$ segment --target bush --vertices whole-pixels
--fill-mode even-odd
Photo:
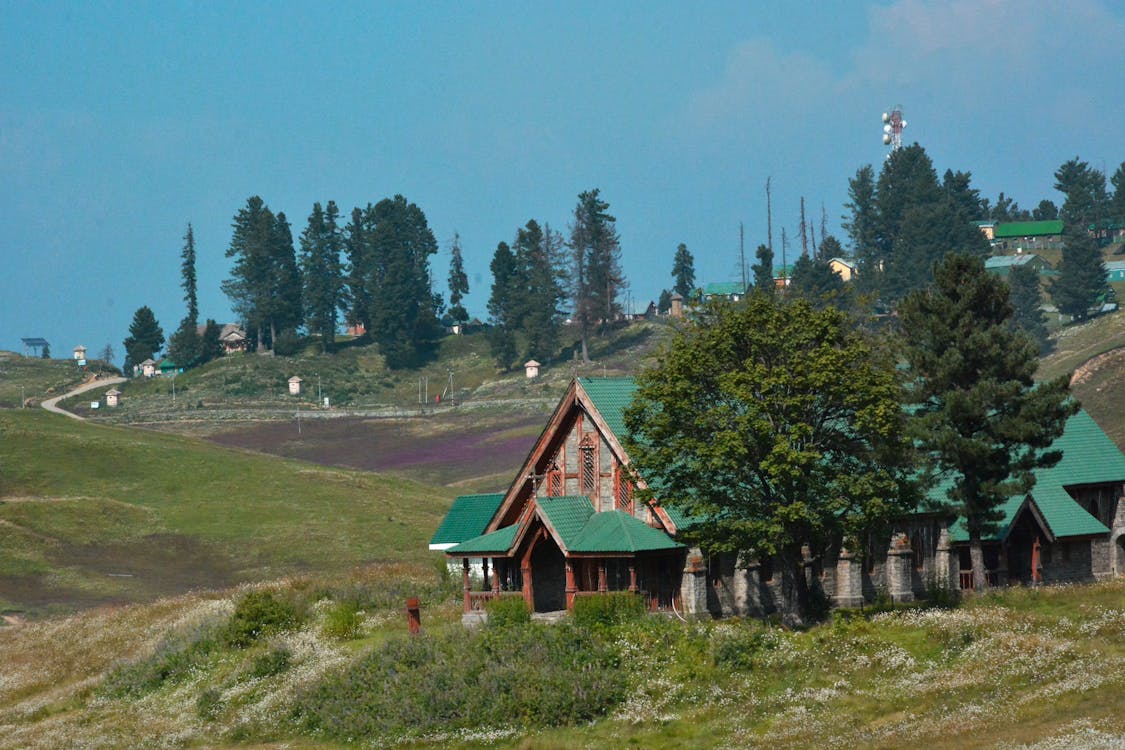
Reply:
[[[943,609],[951,609],[959,606],[961,599],[961,593],[959,589],[951,587],[948,583],[931,574],[926,576],[924,598],[927,606]]]
[[[292,659],[291,650],[282,646],[273,648],[267,652],[256,657],[251,664],[249,673],[252,678],[262,678],[280,674],[289,669]]]
[[[713,644],[712,653],[713,662],[717,666],[730,669],[748,671],[755,666],[756,658],[761,652],[776,648],[776,640],[767,637],[765,631],[759,630],[752,630],[748,627],[742,632],[728,632],[716,638]]]
[[[202,719],[208,721],[216,720],[221,712],[222,708],[221,694],[216,688],[208,688],[201,693],[196,702],[196,713]]]
[[[161,645],[154,654],[142,660],[116,668],[110,673],[102,687],[102,692],[110,697],[119,698],[128,697],[133,698],[140,697],[159,688],[165,684],[173,684],[186,678],[196,669],[206,663],[217,649],[217,642],[209,636],[203,636],[187,642],[169,641]]]
[[[224,635],[225,642],[229,645],[238,648],[245,648],[264,636],[283,631],[299,624],[296,609],[291,603],[276,599],[272,593],[261,591],[252,591],[241,598],[236,604],[235,610],[227,624]]]
[[[279,356],[295,356],[303,346],[301,337],[293,329],[286,329],[278,334],[273,343],[273,352]]]
[[[352,601],[334,603],[327,611],[323,631],[327,636],[345,640],[353,639],[357,637],[363,617],[356,602]]]
[[[530,622],[530,611],[523,596],[503,596],[487,602],[485,608],[488,626],[500,628],[524,625]]]
[[[391,640],[341,673],[335,674],[296,697],[295,718],[306,731],[332,738],[382,744],[432,733],[491,726],[547,727],[587,722],[604,715],[626,697],[628,676],[619,669],[619,657],[612,646],[586,629],[568,625],[543,626],[532,623],[520,628],[461,631]]]
[[[610,592],[604,594],[575,597],[573,616],[577,624],[589,627],[610,627],[632,621],[646,615],[645,600],[634,592]]]

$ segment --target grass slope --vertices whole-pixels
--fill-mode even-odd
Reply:
[[[19,408],[22,398],[35,403],[60,394],[81,383],[84,374],[77,366],[74,360],[48,359],[21,356],[13,352],[0,351],[0,408]]]
[[[220,641],[244,591],[186,595],[145,605],[105,609],[0,630],[0,732],[7,746],[26,748],[148,746],[388,747],[559,750],[566,748],[901,748],[1119,749],[1125,738],[1125,579],[1093,585],[1006,590],[971,600],[955,610],[904,609],[866,616],[844,613],[806,632],[785,632],[756,621],[684,622],[651,618],[579,633],[575,644],[593,638],[613,652],[611,705],[572,725],[575,706],[559,703],[484,724],[457,712],[455,707],[489,700],[470,691],[499,677],[476,650],[526,642],[527,635],[492,629],[473,637],[460,629],[455,592],[410,569],[377,566],[330,586],[299,580],[271,588],[302,613],[299,626],[237,649]],[[572,682],[554,684],[576,660],[566,654],[549,654],[548,660],[499,685],[498,704],[553,687],[559,697],[572,691]],[[408,640],[398,592],[422,590],[424,635]],[[403,729],[401,719],[429,702],[449,710],[445,725]],[[304,719],[310,706],[328,706],[338,721],[311,734]],[[356,601],[363,603],[354,628],[341,630],[340,614]],[[364,710],[367,702],[382,706],[382,715]]]
[[[42,611],[108,602],[139,601],[201,587],[212,587],[309,571],[343,571],[364,562],[384,560],[427,561],[426,541],[449,505],[449,493],[405,480],[315,466],[230,450],[178,436],[85,424],[36,411],[0,411],[0,610]]]

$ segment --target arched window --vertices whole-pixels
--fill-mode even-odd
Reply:
[[[597,498],[597,481],[598,477],[596,447],[593,435],[587,434],[582,440],[580,445],[581,467],[580,477],[581,481],[581,493],[593,500]]]

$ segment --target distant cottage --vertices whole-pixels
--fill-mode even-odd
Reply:
[[[522,596],[534,613],[572,609],[576,598],[612,591],[631,591],[643,596],[649,609],[699,616],[762,616],[774,611],[780,581],[773,576],[773,559],[739,560],[729,554],[709,558],[680,540],[693,521],[672,507],[636,501],[629,457],[620,438],[625,434],[623,414],[636,392],[632,378],[581,378],[573,381],[505,493],[457,497],[429,546],[462,563],[464,622],[482,620],[486,601],[505,596]],[[1054,468],[1038,470],[1034,491],[1008,500],[995,533],[983,542],[990,585],[1092,580],[1125,573],[1125,457],[1084,411],[1071,418],[1056,446],[1064,456]],[[944,514],[921,512],[899,519],[890,538],[869,538],[860,550],[841,549],[830,559],[806,558],[807,579],[837,606],[856,607],[886,591],[895,601],[910,601],[935,583],[952,588],[972,588],[967,536],[962,521]],[[481,585],[473,589],[471,569],[479,570]],[[937,487],[932,494],[938,500],[948,488]]]

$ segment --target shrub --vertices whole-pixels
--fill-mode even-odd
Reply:
[[[588,627],[609,627],[622,624],[643,617],[646,613],[645,601],[642,597],[632,592],[610,592],[598,595],[577,597],[574,602],[573,615],[576,623]]]
[[[216,688],[208,688],[201,693],[196,702],[196,713],[202,719],[208,721],[216,720],[221,712],[222,708],[221,694]]]
[[[295,330],[287,329],[278,334],[273,343],[273,352],[279,356],[295,356],[302,347],[302,340]]]
[[[532,623],[520,628],[452,632],[391,640],[341,673],[329,677],[296,697],[295,717],[305,730],[328,737],[376,744],[433,733],[491,726],[543,727],[575,724],[601,717],[625,698],[627,676],[619,667],[619,657],[611,644],[583,628],[567,625],[543,626]]]
[[[216,641],[208,636],[186,642],[169,641],[161,645],[154,654],[139,661],[118,667],[110,673],[102,687],[102,692],[112,698],[140,697],[159,688],[166,683],[171,684],[181,681],[208,661],[217,647]]]
[[[755,666],[756,658],[761,652],[774,649],[777,642],[773,639],[767,638],[764,631],[748,628],[725,632],[713,641],[712,658],[716,666],[739,670],[750,670]]]
[[[227,644],[237,648],[245,648],[264,636],[283,631],[299,624],[296,609],[291,603],[276,599],[272,593],[263,591],[252,591],[243,596],[236,604],[234,612],[228,622],[224,635]]]
[[[356,602],[352,601],[342,601],[334,604],[327,610],[323,630],[325,634],[331,637],[347,640],[356,638],[358,634],[363,617]]]
[[[927,606],[944,609],[951,609],[956,607],[961,603],[961,591],[950,586],[948,582],[940,579],[931,574],[926,576],[924,597]]]
[[[530,620],[530,611],[523,596],[502,596],[486,603],[487,622],[490,627],[502,628],[527,624]]]
[[[291,651],[287,647],[280,646],[271,649],[265,653],[258,656],[252,661],[249,672],[250,676],[256,678],[262,678],[280,674],[289,669],[292,659]]]

